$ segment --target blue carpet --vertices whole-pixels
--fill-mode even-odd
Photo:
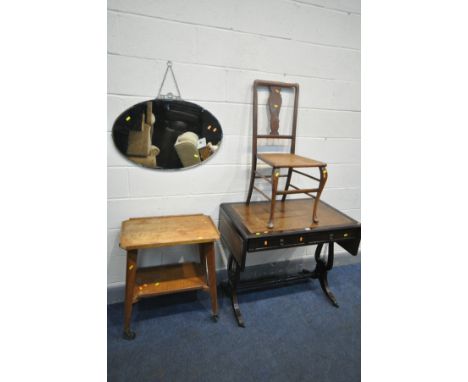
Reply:
[[[328,276],[330,286],[340,304],[340,308],[333,307],[322,292],[318,280],[268,290],[245,292],[239,295],[240,306],[246,323],[246,328],[237,327],[229,299],[218,289],[218,298],[220,305],[219,319],[217,324],[210,319],[210,306],[208,294],[201,292],[191,292],[142,300],[134,305],[132,327],[138,335],[134,341],[122,340],[123,304],[108,305],[108,380],[112,382],[179,381],[288,381],[350,382],[360,381],[360,264],[334,268]]]

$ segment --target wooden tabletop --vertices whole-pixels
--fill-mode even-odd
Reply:
[[[313,199],[309,198],[306,199],[291,199],[284,202],[277,201],[275,208],[274,228],[270,229],[266,228],[269,217],[270,202],[253,202],[248,206],[244,203],[233,203],[229,205],[250,234],[261,233],[268,233],[310,229],[317,229],[333,227],[354,225],[358,224],[355,220],[351,218],[322,201],[319,201],[317,215],[319,219],[319,223],[313,223],[312,217]]]
[[[120,247],[126,250],[150,248],[176,245],[204,243],[211,242],[219,240],[220,235],[216,227],[210,217],[202,214],[196,214],[194,215],[184,215],[153,217],[139,218],[134,218],[124,221],[122,225],[120,239]]]

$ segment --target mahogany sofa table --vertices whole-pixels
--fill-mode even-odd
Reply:
[[[238,291],[285,285],[295,282],[313,279],[318,279],[324,293],[334,306],[338,307],[338,302],[328,286],[327,273],[333,268],[334,254],[334,244],[337,243],[353,256],[358,254],[361,235],[361,227],[360,223],[324,202],[320,200],[317,211],[319,218],[319,223],[313,223],[310,214],[314,199],[293,199],[276,203],[275,210],[275,223],[274,228],[270,229],[265,228],[270,215],[270,202],[252,202],[248,205],[244,203],[223,203],[220,207],[219,227],[222,241],[226,244],[230,252],[228,263],[228,281],[221,284],[230,296],[234,313],[239,326],[245,326],[240,309],[237,295]],[[240,280],[241,272],[245,270],[247,256],[253,256],[253,252],[309,245],[317,245],[315,253],[316,267],[313,271],[306,270],[294,275],[280,275],[258,279]],[[321,253],[324,244],[328,244],[328,256],[322,258]]]
[[[120,237],[120,247],[127,251],[125,298],[124,307],[124,339],[135,339],[135,333],[130,329],[132,306],[141,298],[173,293],[197,290],[209,291],[211,300],[212,316],[216,321],[218,313],[214,243],[220,238],[218,230],[209,216],[198,214],[194,215],[163,216],[159,217],[133,218],[123,222]],[[191,262],[142,268],[138,269],[137,264],[138,249],[183,245],[194,244],[199,245],[200,263]]]

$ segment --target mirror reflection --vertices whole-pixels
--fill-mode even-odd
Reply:
[[[177,169],[191,167],[201,164],[207,160],[219,150],[222,138],[222,131],[218,120],[208,111],[196,104],[185,101],[156,99],[139,103],[122,113],[114,123],[112,131],[113,140],[119,152],[135,163],[149,168],[160,169]]]

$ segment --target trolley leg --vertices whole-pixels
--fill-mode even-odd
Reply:
[[[136,335],[130,328],[132,311],[133,303],[133,294],[135,283],[137,267],[137,250],[128,250],[127,253],[126,281],[125,291],[124,314],[124,330],[123,337],[128,340],[133,340]]]

